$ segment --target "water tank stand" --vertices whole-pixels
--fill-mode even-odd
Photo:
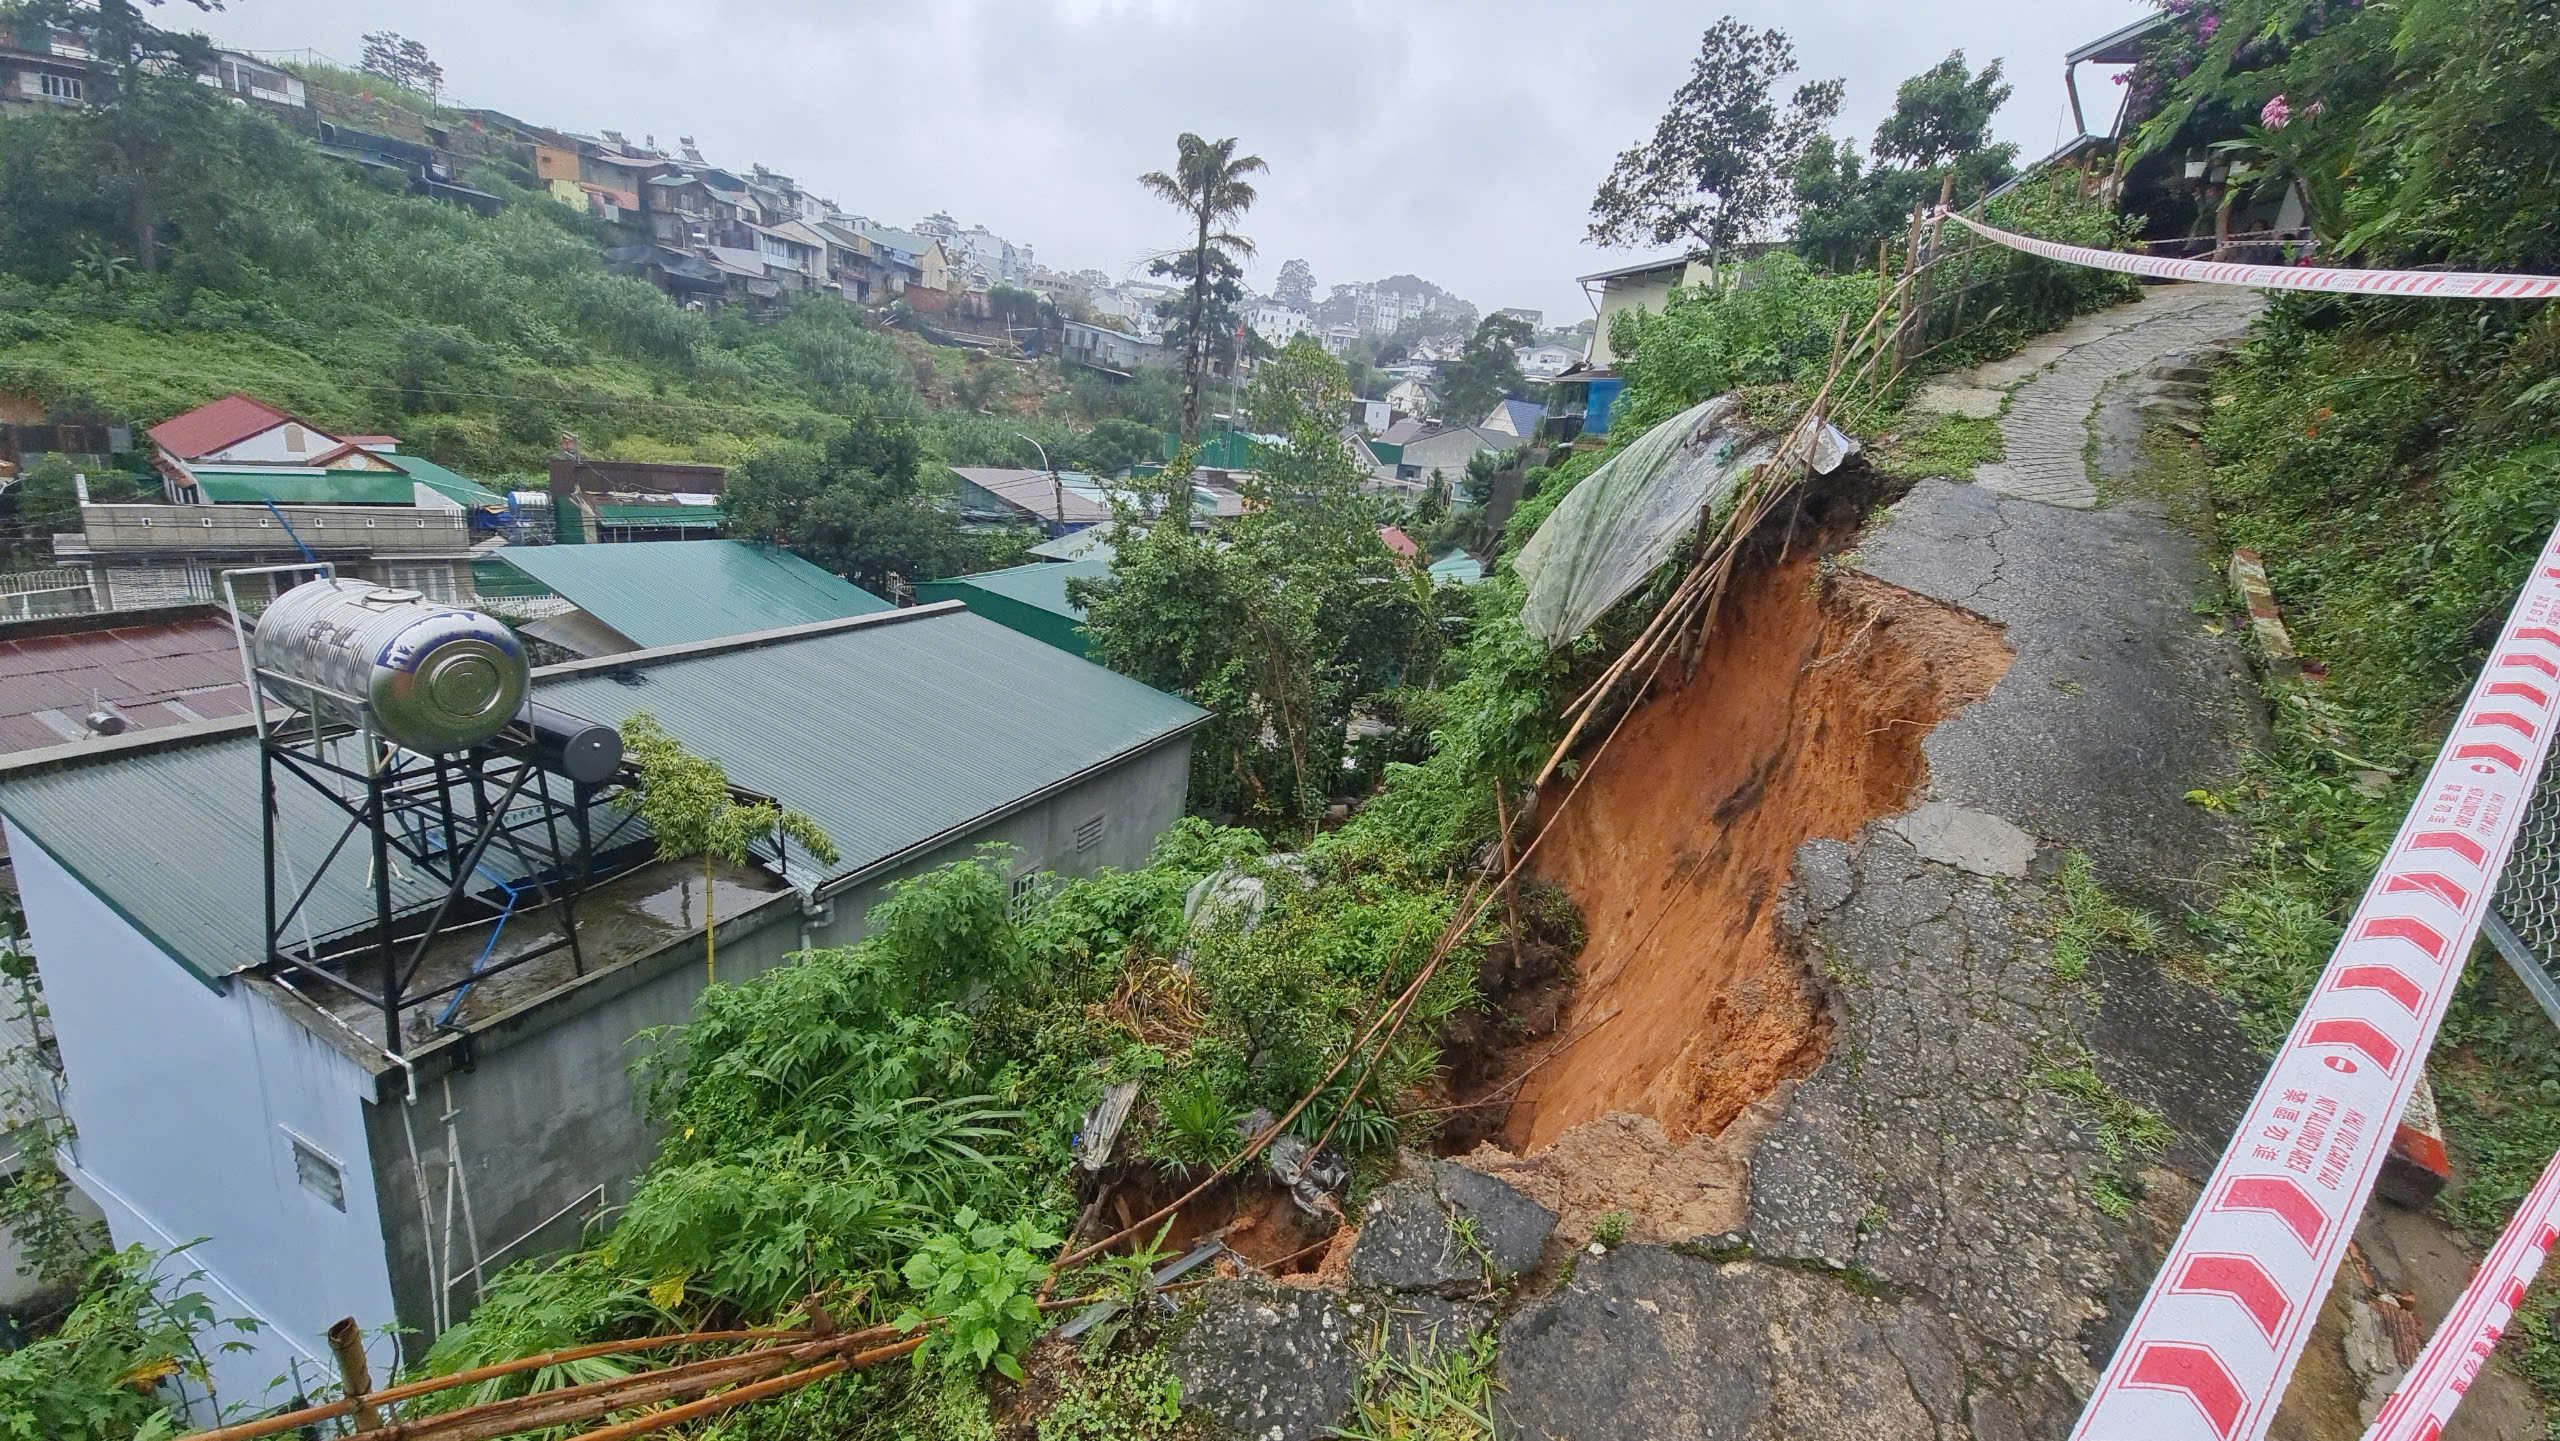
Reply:
[[[421,1005],[464,996],[475,984],[567,949],[575,975],[586,972],[576,910],[594,867],[592,812],[611,788],[554,774],[531,727],[520,721],[487,742],[463,752],[428,755],[393,747],[363,728],[331,733],[306,714],[295,724],[271,725],[260,743],[268,962],[328,991],[356,998],[380,1014],[383,1048],[397,1056],[409,1049],[403,1021]],[[532,910],[555,909],[559,935],[506,956],[488,955],[448,976],[420,977],[435,941],[453,929],[498,918],[508,889],[488,879],[501,873],[533,898]],[[290,787],[322,795],[341,820],[310,874],[295,875],[279,846],[280,795]],[[304,912],[330,881],[360,881],[371,893],[370,921],[313,935]],[[312,853],[298,836],[291,850]]]

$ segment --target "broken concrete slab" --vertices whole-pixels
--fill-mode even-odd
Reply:
[[[1502,1181],[1450,1162],[1431,1160],[1417,1174],[1381,1187],[1370,1200],[1349,1260],[1351,1283],[1358,1289],[1455,1297],[1484,1291],[1501,1280],[1533,1269],[1556,1222],[1555,1213]]]
[[[1479,1289],[1484,1283],[1483,1263],[1460,1242],[1448,1212],[1429,1182],[1405,1179],[1380,1188],[1368,1202],[1350,1258],[1350,1280],[1356,1288],[1381,1291],[1461,1295]]]
[[[1439,1195],[1455,1221],[1465,1223],[1499,1280],[1522,1274],[1534,1268],[1557,1221],[1556,1213],[1504,1182],[1464,1166],[1437,1160],[1431,1168]]]
[[[1887,823],[1925,859],[1952,865],[1976,875],[2020,878],[2026,876],[2037,849],[2037,838],[2000,816],[1934,799]]]
[[[1321,1290],[1279,1288],[1260,1281],[1224,1281],[1205,1288],[1188,1325],[1167,1350],[1167,1365],[1182,1388],[1182,1404],[1239,1434],[1261,1441],[1319,1441],[1350,1415],[1356,1400],[1360,1361],[1352,1345],[1356,1322],[1343,1298]]]

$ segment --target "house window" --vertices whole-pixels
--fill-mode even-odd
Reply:
[[[1089,852],[1099,844],[1105,834],[1106,816],[1098,813],[1077,826],[1074,833],[1075,850],[1079,853]]]
[[[304,1188],[340,1212],[346,1210],[343,1169],[339,1162],[302,1137],[286,1130],[297,1178]]]
[[[41,76],[41,91],[46,98],[59,101],[78,102],[85,98],[85,86],[83,78],[47,73]]]
[[[1013,878],[1007,905],[1008,920],[1018,921],[1026,917],[1039,900],[1042,892],[1042,875],[1035,871]]]

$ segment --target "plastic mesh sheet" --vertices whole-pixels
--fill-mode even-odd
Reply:
[[[1714,397],[1654,427],[1579,483],[1523,548],[1514,565],[1528,587],[1521,623],[1552,650],[1580,633],[1672,556],[1709,504],[1720,518],[1753,468],[1775,455],[1775,440],[1756,440],[1744,429],[1742,404],[1731,394]],[[1855,442],[1824,424],[1794,454],[1811,456],[1815,470],[1828,473],[1855,449]]]

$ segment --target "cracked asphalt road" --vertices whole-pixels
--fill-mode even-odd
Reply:
[[[1999,623],[2017,659],[1990,694],[1940,725],[1925,744],[1931,827],[1879,820],[1852,844],[1818,839],[1799,849],[1783,921],[1831,982],[1833,1046],[1752,1157],[1747,1232],[1681,1250],[1633,1246],[1581,1261],[1567,1286],[1515,1313],[1502,1331],[1505,1432],[1552,1439],[1924,1437],[2013,1441],[2064,1435],[2257,1081],[2262,1065],[2219,1000],[2140,956],[2101,954],[2083,979],[2054,971],[2055,871],[2068,851],[2086,851],[2107,888],[2167,914],[2198,898],[2240,844],[2235,826],[2183,798],[2231,777],[2261,709],[2235,637],[2211,634],[2193,606],[2219,592],[2202,548],[2142,500],[2102,509],[2085,462],[2090,412],[2111,379],[2242,329],[2259,306],[2250,294],[2179,287],[2083,322],[1971,377],[1973,387],[2019,386],[2002,426],[2010,454],[1966,484],[1924,481],[1873,525],[1848,563],[1883,581]],[[2342,1288],[2272,1434],[2354,1441],[2362,1382],[2338,1353],[2351,1299]],[[2084,1068],[2112,1095],[2157,1112],[2171,1136],[2155,1156],[2113,1156],[2099,1114],[2055,1088],[2056,1075]],[[2508,1404],[2477,1395],[2448,1435],[2539,1435],[2539,1417],[2493,1369]],[[2023,876],[1985,860],[2000,848],[1946,843],[1971,818],[1973,835],[2026,833],[2035,848]]]

